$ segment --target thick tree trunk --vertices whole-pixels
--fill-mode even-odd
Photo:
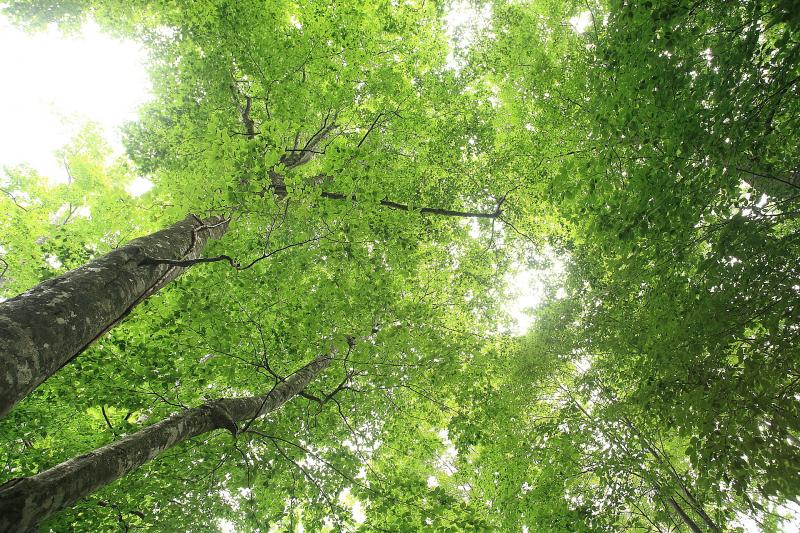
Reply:
[[[330,364],[331,356],[320,356],[261,396],[222,399],[178,413],[118,441],[67,461],[34,476],[12,480],[0,487],[0,532],[27,531],[48,516],[71,505],[100,488],[131,472],[175,445],[199,435],[219,429],[227,429],[235,434],[238,422],[248,422],[275,410],[300,392]]]
[[[163,230],[135,240],[74,270],[42,283],[22,294],[0,304],[0,417],[4,416],[15,404],[119,322],[139,303],[179,276],[186,269],[167,265],[142,263],[147,258],[189,259],[198,258],[208,239],[221,237],[227,229],[227,221],[217,217],[204,221],[191,216]]]

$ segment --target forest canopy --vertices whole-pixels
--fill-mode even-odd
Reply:
[[[800,8],[794,0],[509,0],[446,2],[423,0],[205,0],[201,2],[118,0],[10,0],[0,10],[18,26],[32,32],[55,26],[68,34],[91,20],[110,34],[144,47],[154,95],[124,127],[124,154],[115,154],[100,128],[89,123],[58,153],[69,179],[56,183],[27,165],[7,166],[0,175],[0,531],[565,531],[791,531],[796,528],[800,477]],[[516,332],[509,311],[510,281],[521,272],[544,287],[527,332]],[[455,32],[446,24],[460,9],[478,17]],[[146,178],[154,187],[142,195],[131,195],[130,183]]]

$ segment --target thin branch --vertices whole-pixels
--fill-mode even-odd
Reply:
[[[475,212],[425,207],[415,209],[407,205],[396,202],[386,199],[379,201],[380,205],[394,209],[404,211],[417,211],[422,214],[428,214],[444,216],[468,218],[472,218],[495,219],[500,217],[502,210],[498,207],[492,212]],[[321,196],[328,199],[358,201],[355,194],[347,195],[339,193],[328,192],[322,191]]]
[[[335,114],[332,121],[329,112],[323,121],[323,125],[311,136],[302,149],[298,149],[299,131],[296,137],[294,147],[285,151],[289,153],[288,157],[285,155],[281,157],[281,161],[287,169],[295,168],[309,162],[314,154],[325,154],[324,149],[322,152],[315,150],[319,143],[323,141],[337,126],[335,122],[336,117]],[[328,123],[329,119],[332,122]]]
[[[272,256],[282,251],[295,247],[304,245],[312,242],[321,240],[324,236],[317,236],[305,240],[290,244],[264,254],[248,263],[247,265],[243,266],[236,260],[227,255],[223,255],[207,258],[201,258],[185,260],[160,259],[154,258],[146,258],[139,263],[140,266],[149,265],[159,265],[163,264],[172,266],[185,268],[199,263],[228,262],[230,266],[239,271],[246,270],[252,267],[259,262]]]
[[[68,206],[68,210],[67,214],[65,218],[59,225],[61,227],[65,226],[69,221],[73,215],[77,212],[78,207],[73,207],[71,203],[69,203]]]
[[[6,189],[0,188],[0,192],[1,192],[8,196],[16,206],[26,212],[29,210],[23,206],[17,201],[17,197],[12,193]]]
[[[259,435],[269,440],[273,445],[281,456],[295,466],[317,489],[320,494],[326,501],[330,510],[334,511],[332,514],[337,526],[341,532],[342,529],[342,523],[341,523],[337,512],[334,512],[337,508],[326,491],[322,487],[319,483],[301,464],[290,457],[288,455],[278,443],[278,438],[259,432]]]
[[[185,260],[173,260],[169,259],[145,258],[139,264],[139,266],[160,265],[164,264],[172,266],[185,268],[200,263],[210,263],[223,261],[227,261],[230,265],[232,267],[238,270],[241,269],[240,264],[234,259],[226,255],[221,255],[216,257],[191,259]]]
[[[105,421],[105,422],[112,434],[116,436],[117,434],[110,421],[107,415],[104,405],[101,405],[101,412]]]
[[[298,395],[309,400],[319,403],[320,405],[324,404],[324,400],[310,393],[304,392],[306,391],[299,391]]]
[[[785,185],[792,188],[800,189],[800,185],[788,179],[784,179],[776,176],[757,172],[743,168],[739,167],[735,167],[735,170],[748,174],[757,178],[770,179],[776,181]]]
[[[341,391],[347,389],[351,389],[348,385],[352,380],[355,374],[355,370],[351,368],[348,371],[347,367],[348,359],[355,345],[355,339],[352,337],[348,337],[348,349],[342,360],[345,367],[345,376],[333,391],[325,395],[321,405],[323,405],[333,398]]]
[[[498,217],[506,226],[511,228],[517,234],[530,242],[535,243],[535,240],[530,236],[526,234],[521,231],[514,225],[505,218],[501,217]]]
[[[385,113],[381,112],[375,118],[373,122],[364,135],[360,141],[357,146],[357,148],[360,148],[375,127],[378,121],[384,114]]]
[[[324,150],[323,152],[302,148],[303,149],[295,148],[288,148],[284,151],[291,152],[299,152],[315,154],[319,155],[323,155],[325,154]]]
[[[73,183],[74,179],[74,178],[71,172],[70,166],[66,157],[65,155],[62,159],[68,178],[67,184],[69,185]]]

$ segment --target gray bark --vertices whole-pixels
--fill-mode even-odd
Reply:
[[[158,232],[137,239],[74,270],[44,282],[24,293],[0,304],[0,418],[36,387],[84,350],[94,341],[117,324],[139,303],[179,276],[186,268],[160,264],[142,264],[146,258],[192,259],[199,257],[208,239],[221,237],[227,229],[227,222],[217,216],[205,222],[191,216]]]
[[[694,522],[676,501],[673,497],[668,497],[667,502],[676,512],[693,533],[703,533],[702,529]]]
[[[0,531],[7,532],[27,531],[52,514],[71,505],[100,488],[131,472],[140,466],[152,460],[171,447],[199,435],[219,429],[226,429],[235,434],[239,422],[249,422],[277,409],[300,392],[331,363],[331,355],[318,357],[277,385],[269,393],[259,396],[221,399],[195,408],[185,410],[113,443],[67,461],[34,476],[11,480],[0,487]]]

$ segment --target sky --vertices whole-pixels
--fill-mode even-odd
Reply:
[[[86,121],[93,121],[103,127],[106,138],[118,153],[122,151],[119,127],[125,122],[136,118],[137,107],[149,100],[151,87],[144,65],[146,54],[137,44],[112,38],[101,33],[96,24],[88,23],[77,36],[64,36],[54,28],[35,34],[28,34],[12,26],[8,20],[0,15],[0,69],[5,80],[0,86],[0,167],[28,163],[51,181],[66,181],[66,172],[61,162],[52,153],[67,143]]]
[[[573,28],[576,33],[581,34],[585,32],[592,23],[592,15],[590,11],[585,11],[569,19],[569,23]]]
[[[487,27],[491,18],[491,4],[488,3],[478,9],[467,0],[457,0],[450,3],[449,9],[444,18],[445,31],[451,43],[451,50],[446,60],[447,67],[457,71],[464,67],[453,52],[454,48],[468,49],[473,43],[479,32]]]

